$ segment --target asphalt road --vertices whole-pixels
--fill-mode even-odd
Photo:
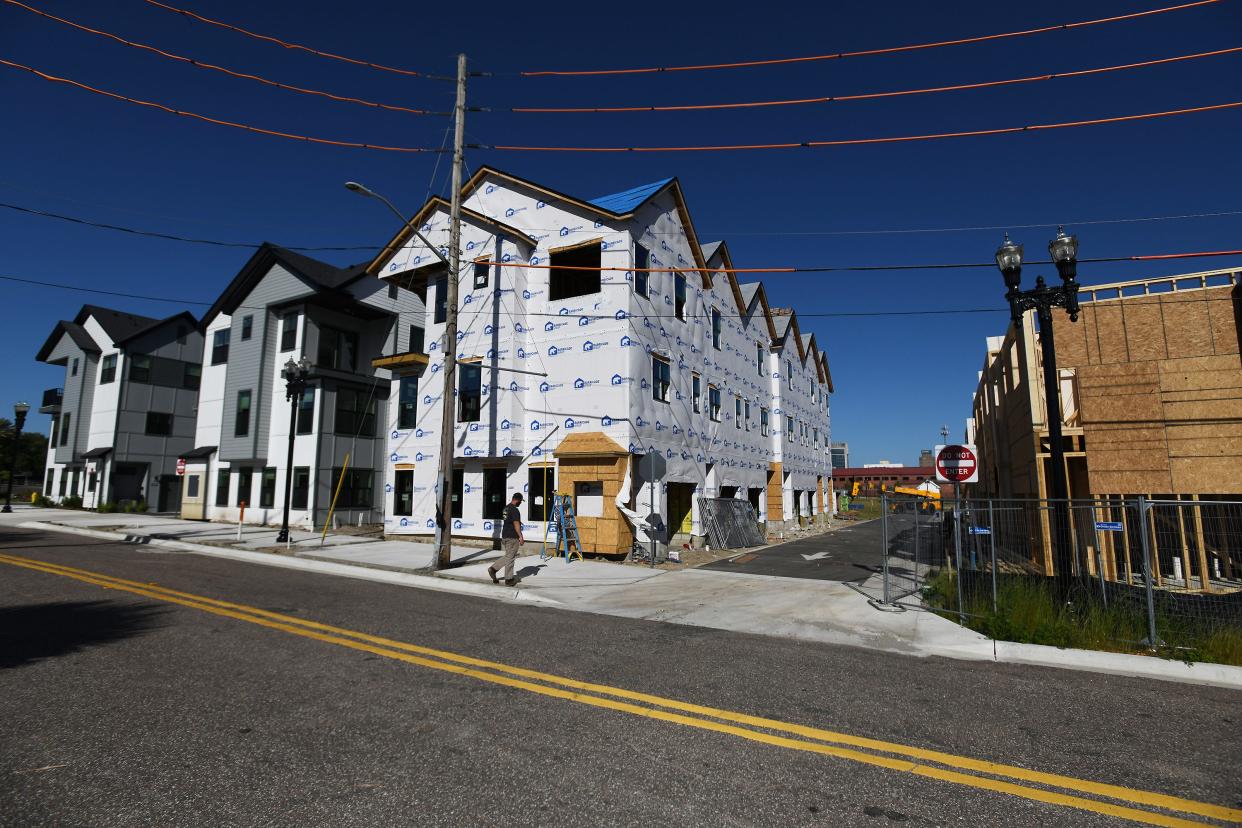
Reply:
[[[1076,783],[1078,778],[1242,809],[1238,692],[1040,668],[910,658],[855,649],[523,606],[48,533],[0,529],[0,825],[81,825],[835,825],[1076,826],[1124,824],[1100,803],[1154,813],[1134,795]],[[973,759],[1070,776],[1052,788],[1017,771],[983,772]],[[618,688],[658,695],[659,700],[620,696]],[[559,676],[607,686],[569,688]],[[948,752],[948,757],[912,756],[911,748]],[[452,653],[503,664],[462,664]],[[792,724],[833,731],[791,734]],[[885,740],[885,744],[847,744],[856,737]],[[113,580],[48,567],[77,567]],[[543,673],[516,674],[506,664]]]
[[[872,520],[831,532],[781,544],[765,550],[745,554],[735,558],[719,561],[703,568],[750,574],[818,579],[860,583],[878,571],[881,565],[882,521]]]

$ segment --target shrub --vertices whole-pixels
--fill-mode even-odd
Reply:
[[[117,512],[117,504],[109,502],[100,504],[97,508],[97,512],[107,514]]]
[[[55,505],[51,499],[40,493],[35,493],[32,497],[32,506],[47,508]]]
[[[136,501],[133,505],[133,511],[137,513],[146,513],[149,508],[147,501]]]
[[[83,501],[80,496],[73,495],[62,498],[60,505],[62,508],[75,509],[81,509]]]

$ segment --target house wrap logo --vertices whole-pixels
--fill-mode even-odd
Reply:
[[[516,213],[525,211],[528,208],[524,207],[511,207],[506,209],[505,214],[504,212],[505,217],[510,218],[516,214]]]
[[[571,308],[562,306],[558,311],[558,315],[565,316],[581,313],[584,309],[583,307]]]
[[[583,343],[582,350],[588,352],[597,350],[605,347],[608,343],[605,341],[599,341],[597,342],[588,340]]]
[[[596,379],[588,380],[579,377],[574,380],[573,384],[573,388],[577,390],[582,390],[592,386],[600,385],[600,380]]]
[[[534,419],[529,426],[529,430],[534,431],[538,431],[553,426],[554,423],[550,421],[542,422]]]
[[[603,427],[608,427],[613,424],[613,420],[610,416],[606,415],[600,418],[600,425]]]
[[[614,318],[619,321],[627,319],[629,315],[625,310],[619,310],[614,314]]]
[[[394,452],[390,456],[390,461],[394,463],[401,462],[408,459],[408,455],[404,455]]]
[[[518,422],[514,422],[507,419],[503,419],[500,425],[500,430],[507,431],[513,429],[519,429],[522,427],[522,423]]]
[[[481,452],[479,450],[472,447],[467,444],[463,449],[463,456],[468,457],[478,456]]]
[[[394,430],[391,434],[391,438],[394,439],[398,439],[402,436],[400,431]]]
[[[410,522],[408,518],[401,518],[399,525],[404,528],[409,526]]]
[[[590,420],[584,419],[575,419],[569,416],[564,422],[564,427],[567,429],[571,429],[588,424]]]
[[[622,376],[618,374],[614,374],[610,380],[610,385],[617,386],[624,384],[633,382],[633,378],[628,376]]]
[[[580,316],[577,324],[581,327],[587,326],[591,324],[591,317],[585,316]]]
[[[514,327],[515,332],[520,333],[525,333],[528,329],[519,322],[515,322]]]
[[[537,351],[527,351],[524,347],[519,347],[517,350],[516,355],[518,359],[527,359],[533,356],[537,355]]]
[[[655,421],[655,430],[658,432],[662,432],[666,428],[661,421]]]
[[[480,431],[480,426],[478,422],[471,422],[468,427],[468,433],[474,433]]]
[[[429,452],[427,453],[421,452],[417,452],[414,456],[415,462],[421,462],[434,456],[434,453]]]
[[[483,335],[491,335],[494,331],[494,327],[489,323],[484,326],[483,331]]]
[[[542,447],[536,445],[531,452],[531,456],[538,457],[544,453]]]
[[[520,385],[515,381],[511,381],[509,388],[509,392],[529,391],[529,387]]]
[[[623,335],[619,341],[619,345],[622,347],[632,347],[637,345],[632,338],[627,335]]]
[[[559,231],[559,236],[564,237],[568,236],[572,233],[582,229],[583,225],[578,225],[571,227],[567,226],[563,226]]]
[[[440,363],[436,363],[431,366],[431,371],[433,374],[438,372],[442,370],[442,366]]]
[[[545,332],[551,332],[560,328],[564,327],[569,323],[561,322],[556,322],[548,321],[544,326]]]
[[[471,528],[476,524],[472,521],[468,521],[460,519],[454,519],[452,526],[454,530],[459,530],[469,528]]]
[[[430,352],[438,350],[439,345],[438,341],[432,341],[428,346],[428,351]]]
[[[641,428],[646,426],[650,423],[644,419],[640,414],[635,419],[636,426]]]
[[[502,452],[502,456],[507,457],[513,455],[513,450],[509,447],[505,447]]]
[[[573,350],[573,346],[565,345],[559,346],[553,345],[548,348],[548,357],[555,357],[570,351]]]
[[[539,390],[542,393],[546,393],[552,390],[558,389],[563,387],[563,383],[550,383],[545,381],[540,383]]]

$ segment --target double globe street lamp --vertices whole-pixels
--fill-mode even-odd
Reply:
[[[12,491],[19,451],[20,440],[27,414],[32,406],[25,402],[19,402],[14,405],[14,420],[13,443],[11,448],[9,465],[8,469],[9,473],[4,505],[0,512],[11,513],[11,501]]]
[[[1037,315],[1042,359],[1050,460],[1049,478],[1053,521],[1053,557],[1056,577],[1063,582],[1068,581],[1073,571],[1074,561],[1068,538],[1068,491],[1063,441],[1058,369],[1056,360],[1052,313],[1054,308],[1063,308],[1072,322],[1077,321],[1080,308],[1078,300],[1079,286],[1076,279],[1078,241],[1075,235],[1067,235],[1060,226],[1057,235],[1047,246],[1062,282],[1060,286],[1047,286],[1042,275],[1037,276],[1034,288],[1024,291],[1020,289],[1023,258],[1023,245],[1012,242],[1006,233],[1004,242],[995,255],[996,263],[1004,278],[1013,322],[1017,327],[1026,311],[1035,310]]]
[[[295,439],[297,420],[312,365],[304,355],[296,361],[291,358],[284,367],[284,375],[286,382],[286,400],[291,402],[289,427],[282,526],[276,540],[277,543],[289,543],[289,517],[291,501]]]

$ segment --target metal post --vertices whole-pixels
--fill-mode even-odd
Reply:
[[[1143,571],[1145,585],[1149,632],[1148,641],[1149,647],[1154,650],[1157,646],[1157,635],[1151,569],[1151,555],[1150,546],[1146,529],[1147,519],[1147,514],[1150,508],[1144,496],[1138,496],[1138,503],[1139,517],[1145,529],[1142,533]]]
[[[953,526],[954,538],[954,557],[955,575],[957,583],[957,592],[959,616],[959,624],[965,626],[964,613],[961,556],[961,528],[962,518],[960,504],[955,504],[955,518]]]
[[[1043,303],[1037,310],[1043,369],[1046,418],[1050,448],[1050,468],[1053,528],[1053,554],[1056,578],[1064,584],[1070,580],[1073,569],[1073,554],[1067,542],[1067,516],[1066,512],[1068,496],[1062,429],[1062,420],[1059,391],[1059,375],[1056,363],[1055,345],[1051,307]]]
[[[9,464],[9,475],[6,490],[4,507],[0,512],[12,513],[11,498],[16,467],[18,458],[21,434],[27,414],[19,407],[22,403],[15,407],[15,412],[13,438],[13,443],[11,448]]]
[[[440,504],[436,522],[435,553],[430,568],[434,570],[447,566],[451,560],[452,509],[455,438],[455,390],[458,288],[460,272],[461,192],[463,160],[466,83],[466,56],[459,53],[457,65],[457,88],[456,93],[453,160],[451,181],[449,261],[446,281],[446,316],[444,342],[441,431],[439,464],[440,478]]]
[[[882,559],[883,581],[883,602],[886,606],[891,603],[890,596],[889,555],[890,551],[889,542],[889,515],[887,494],[882,491],[881,495],[882,527]]]
[[[655,536],[654,509],[654,500],[655,482],[654,475],[652,480],[648,481],[649,487],[649,518],[648,522],[651,529],[650,567],[654,567],[656,561],[657,541]]]
[[[994,614],[998,612],[997,562],[996,551],[996,526],[994,518],[994,501],[989,498],[988,503],[988,512],[991,564],[992,605]]]
[[[283,515],[281,528],[276,539],[276,543],[284,543],[288,545],[290,541],[289,530],[289,517],[291,501],[292,482],[297,416],[304,391],[296,380],[289,378],[286,399],[291,401],[291,407],[287,445],[286,482],[283,503]]]

